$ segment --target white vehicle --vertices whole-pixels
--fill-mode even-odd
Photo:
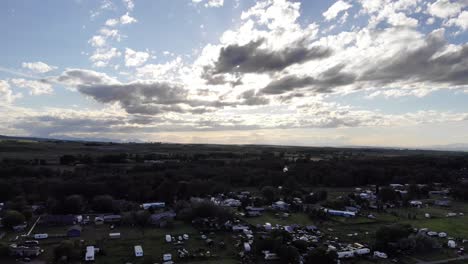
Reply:
[[[172,237],[171,236],[167,234],[165,237],[166,242],[169,243],[172,241]]]
[[[121,237],[121,234],[119,233],[109,233],[109,238],[113,239],[117,239]]]
[[[40,239],[44,239],[48,238],[48,234],[35,234],[34,237],[34,239],[38,240]]]
[[[438,235],[438,237],[442,238],[447,237],[447,233],[443,232],[440,232]]]
[[[265,230],[271,230],[272,228],[272,227],[271,223],[266,223],[264,226]]]
[[[87,246],[86,249],[85,257],[85,261],[94,261],[95,259],[95,250],[94,246]]]
[[[380,258],[387,259],[388,257],[386,253],[377,251],[374,251],[374,257],[378,257]]]
[[[448,247],[451,248],[456,248],[457,245],[455,241],[453,240],[449,240],[447,244]]]
[[[350,258],[354,257],[354,252],[352,251],[343,251],[341,252],[337,252],[338,257],[339,259],[342,258]]]
[[[250,252],[251,251],[251,247],[249,243],[245,242],[244,245],[244,251],[246,252]]]
[[[370,249],[368,248],[362,248],[355,250],[355,253],[358,255],[365,255],[370,253]]]
[[[427,232],[427,235],[430,236],[437,236],[438,234],[439,233],[432,231]]]
[[[184,240],[188,240],[189,239],[189,235],[188,234],[184,234],[183,236]]]
[[[141,245],[138,245],[134,246],[135,257],[143,257],[143,250]]]
[[[165,261],[171,261],[172,259],[172,254],[164,254],[163,257],[163,261],[167,262]]]

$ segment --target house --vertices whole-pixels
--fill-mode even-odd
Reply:
[[[285,211],[289,210],[289,204],[283,201],[278,201],[272,204],[272,208],[275,210],[281,211]]]
[[[27,224],[20,224],[22,225],[17,225],[12,227],[15,232],[19,232],[23,231],[27,228]]]
[[[96,216],[94,220],[95,225],[100,225],[104,224],[104,218],[102,217]]]
[[[335,216],[351,217],[355,217],[357,213],[348,211],[335,210],[329,209],[325,209],[327,214]]]
[[[160,209],[165,208],[165,203],[163,202],[154,202],[150,203],[144,203],[141,205],[139,206],[145,210],[152,208],[153,209]]]
[[[13,244],[12,243],[9,247],[10,254],[14,256],[25,257],[34,257],[38,256],[41,252],[41,248],[37,246],[28,246]]]
[[[264,259],[267,260],[278,260],[279,258],[277,254],[275,253],[270,253],[269,251],[265,251],[264,254]]]
[[[67,236],[70,237],[80,237],[81,235],[82,230],[81,226],[75,225],[71,227],[67,230]]]
[[[248,230],[249,228],[248,226],[242,225],[236,225],[232,226],[232,231],[239,231]]]
[[[167,212],[152,214],[149,219],[150,224],[154,225],[158,227],[163,227],[167,226],[168,222],[173,221],[176,216],[176,213],[171,211],[167,211]]]
[[[116,223],[120,222],[122,218],[121,215],[107,215],[103,217],[104,222],[107,223]]]
[[[443,207],[450,207],[451,205],[451,201],[447,199],[442,199],[440,200],[436,200],[434,203],[435,205]]]
[[[240,204],[242,204],[240,200],[232,199],[227,199],[221,202],[221,206],[230,207],[238,207],[242,205]]]
[[[246,216],[253,217],[257,216],[261,216],[265,210],[265,209],[261,207],[256,207],[248,206],[244,209],[246,209]]]
[[[41,217],[39,224],[40,223],[41,224],[52,226],[61,226],[72,225],[76,224],[76,217],[73,215],[48,215]]]
[[[357,213],[359,212],[359,208],[351,206],[346,206],[345,209],[347,211]]]

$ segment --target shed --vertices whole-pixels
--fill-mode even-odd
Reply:
[[[81,236],[82,229],[81,226],[75,225],[71,227],[67,230],[67,236],[70,237],[77,237]]]
[[[166,212],[154,214],[151,215],[149,221],[152,225],[155,225],[159,227],[165,227],[169,221],[173,221],[176,216],[176,213],[171,211],[168,211]]]

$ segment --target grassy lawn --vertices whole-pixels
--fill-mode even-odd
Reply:
[[[263,225],[268,222],[272,224],[273,225],[279,224],[280,225],[290,225],[294,224],[305,225],[314,225],[314,221],[311,220],[306,214],[302,213],[291,213],[289,217],[285,218],[282,218],[275,215],[275,213],[269,212],[265,212],[262,216],[256,217],[244,217],[243,219],[249,223],[253,225],[259,225],[257,224]]]
[[[177,254],[177,250],[174,245],[165,242],[165,235],[169,234],[177,238],[179,235],[188,234],[190,238],[184,242],[183,247],[189,251],[194,251],[200,249],[211,252],[215,257],[211,260],[190,261],[190,263],[237,263],[236,258],[237,251],[234,246],[235,242],[230,233],[207,234],[209,238],[214,241],[214,246],[210,247],[206,245],[205,241],[201,239],[201,234],[194,228],[181,222],[176,222],[172,228],[161,229],[150,227],[143,228],[123,226],[111,230],[108,225],[96,226],[95,225],[83,226],[83,230],[81,236],[76,238],[69,238],[72,240],[84,240],[84,245],[95,245],[97,242],[102,245],[104,255],[97,254],[95,263],[101,264],[122,263],[130,262],[136,264],[141,263],[148,258],[155,262],[161,262],[163,253],[171,253],[177,262],[188,262],[188,260],[178,259]],[[46,251],[38,258],[49,263],[53,258],[53,250],[61,241],[68,238],[49,238],[40,242],[42,248]],[[69,227],[57,227],[37,226],[33,233],[65,234]],[[138,259],[134,255],[134,245],[141,245],[144,252],[144,257]],[[121,239],[108,239],[109,232],[121,232]],[[223,249],[219,248],[219,242],[224,242],[227,247]],[[7,262],[1,261],[0,263],[9,263]]]

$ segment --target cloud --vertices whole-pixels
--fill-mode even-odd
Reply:
[[[67,86],[70,88],[76,88],[77,86],[96,85],[102,85],[106,84],[107,85],[120,83],[117,80],[111,77],[106,74],[90,70],[84,69],[76,69],[72,68],[70,69],[66,69],[61,75],[53,77],[49,77],[42,80],[51,83],[55,83]]]
[[[135,18],[130,16],[128,12],[127,13],[121,16],[120,19],[120,23],[124,25],[127,24],[137,23],[136,22],[138,21]]]
[[[103,36],[99,35],[95,35],[90,39],[88,41],[89,44],[94,47],[101,47],[105,45],[106,43],[106,38]]]
[[[240,45],[234,44],[221,48],[219,56],[212,70],[213,74],[228,73],[259,73],[273,71],[280,71],[294,64],[299,64],[307,61],[320,59],[328,57],[332,54],[331,50],[329,48],[319,46],[307,47],[298,42],[295,46],[287,47],[281,50],[269,50],[261,47],[264,41],[265,40],[259,40],[257,41],[253,41],[245,45]]]
[[[438,0],[431,4],[428,4],[427,8],[427,12],[431,15],[439,18],[446,19],[458,15],[464,6],[464,4],[460,1],[461,2],[450,0]]]
[[[450,26],[456,26],[460,27],[463,31],[467,31],[468,29],[468,11],[462,11],[458,16],[458,17],[451,18],[446,24]]]
[[[43,62],[37,61],[39,62],[24,62],[22,63],[22,67],[30,70],[34,72],[35,73],[46,73],[54,70],[58,68],[54,66],[51,66]]]
[[[30,89],[30,95],[35,95],[50,94],[53,92],[52,85],[49,83],[43,80],[28,80],[20,78],[16,79],[11,79],[10,82],[14,85],[18,87]]]
[[[338,16],[338,14],[351,8],[352,6],[352,5],[344,1],[340,0],[336,2],[335,2],[327,11],[322,14],[325,18],[328,21],[334,19]]]
[[[206,8],[212,8],[210,7],[218,8],[223,6],[224,4],[224,0],[192,0],[192,3],[197,4],[204,2],[205,2],[204,5]]]
[[[132,11],[134,9],[135,5],[133,1],[134,0],[123,0],[123,2],[126,6],[127,10]]]
[[[468,84],[468,45],[465,44],[455,49],[451,49],[448,45],[444,37],[444,29],[439,29],[428,34],[425,38],[410,49],[403,49],[399,52],[392,54],[391,58],[376,60],[362,75],[360,80],[365,81],[376,81],[378,85],[382,85],[396,83],[400,81],[415,83],[425,83],[455,85],[464,85]]]
[[[150,55],[146,52],[143,52],[135,51],[129,48],[126,48],[125,51],[125,65],[128,67],[136,67],[141,65],[145,63],[148,59]]]
[[[13,93],[8,82],[4,80],[0,80],[0,102],[3,104],[9,104],[13,102],[16,99],[21,97],[21,94],[13,94]]]
[[[106,19],[105,25],[109,27],[113,27],[119,24],[119,20],[115,19],[108,19],[107,21]]]
[[[105,49],[107,48],[100,48],[96,50],[90,58],[91,61],[93,61],[95,66],[107,66],[108,62],[114,58],[119,57],[121,56],[121,52],[119,51],[115,48]]]
[[[352,84],[356,80],[356,76],[352,73],[342,72],[344,65],[337,65],[325,71],[319,75],[315,78],[308,76],[301,76],[291,75],[283,77],[279,80],[275,80],[270,83],[263,89],[262,88],[262,93],[269,94],[280,94],[296,90],[297,89],[307,88],[307,90],[316,93],[327,93],[332,92],[334,88],[345,85]],[[298,95],[302,96],[301,94]]]

